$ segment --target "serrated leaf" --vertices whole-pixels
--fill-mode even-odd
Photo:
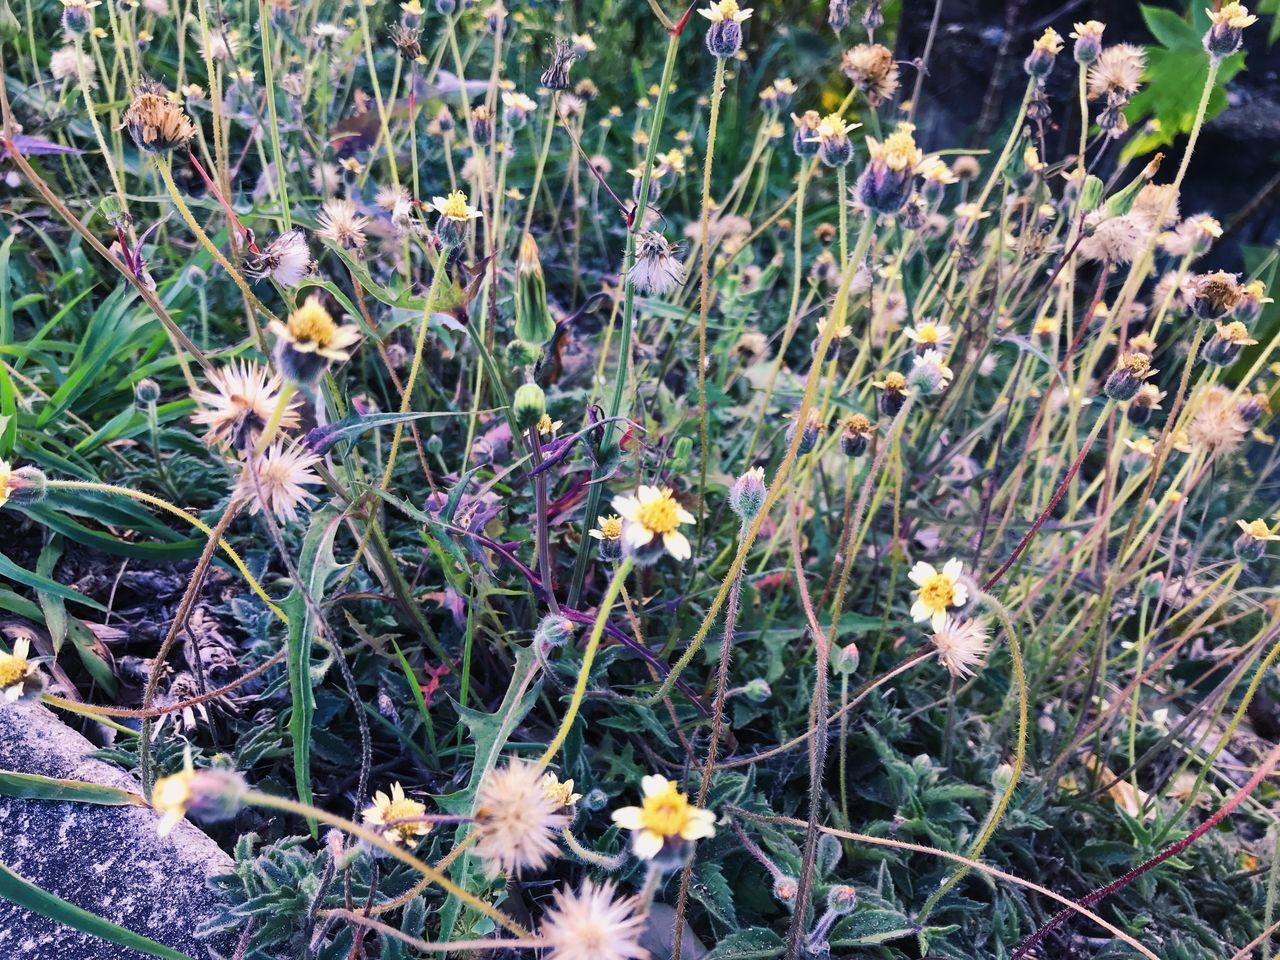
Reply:
[[[771,929],[754,927],[737,931],[721,939],[713,949],[706,955],[705,960],[765,960],[781,955],[785,946],[782,937]]]

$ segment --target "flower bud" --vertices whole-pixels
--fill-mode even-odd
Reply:
[[[531,234],[525,233],[521,240],[516,266],[515,333],[519,340],[539,346],[550,340],[555,332],[555,322],[548,307],[544,272],[540,263],[538,246]]]
[[[233,819],[243,807],[244,798],[248,791],[248,786],[243,776],[235,770],[214,767],[195,771],[189,783],[190,796],[186,804],[187,812],[203,822],[218,822]]]
[[[828,25],[837,33],[844,29],[850,23],[849,0],[830,0],[828,12]]]
[[[803,455],[812,451],[816,445],[821,426],[819,416],[816,411],[810,410],[801,430],[798,451],[797,455]],[[795,437],[797,426],[802,426],[793,421],[786,431],[786,440],[789,447]]]
[[[864,414],[856,413],[847,417],[843,423],[840,441],[842,449],[846,456],[853,458],[859,457],[866,453],[870,437],[874,434],[874,424]]]
[[[143,378],[136,383],[134,388],[135,400],[135,405],[144,409],[153,405],[159,401],[161,394],[161,389],[157,382],[150,378]]]
[[[1143,381],[1156,372],[1150,368],[1150,357],[1142,353],[1122,354],[1115,369],[1104,383],[1104,392],[1109,399],[1119,402],[1132,400],[1142,385]]]
[[[584,797],[581,802],[585,810],[589,812],[597,812],[606,808],[609,804],[609,797],[601,788],[593,788]]]
[[[1230,366],[1237,360],[1244,346],[1256,344],[1257,341],[1249,337],[1247,329],[1241,321],[1233,321],[1225,324],[1218,322],[1214,335],[1207,340],[1202,349],[1201,356],[1206,363],[1221,367]]]
[[[1238,412],[1242,420],[1249,426],[1253,426],[1265,415],[1270,413],[1270,406],[1267,394],[1259,392],[1243,397],[1238,405]]]
[[[549,614],[540,621],[535,633],[535,642],[544,650],[555,649],[563,646],[573,638],[576,629],[574,623],[566,618],[555,614]]]
[[[860,653],[856,643],[849,643],[837,651],[832,663],[833,670],[838,673],[847,676],[856,672],[860,663]]]
[[[9,502],[16,506],[34,505],[43,501],[47,494],[48,482],[45,473],[33,466],[25,466],[13,471],[5,461],[0,460],[0,508]]]
[[[1245,6],[1238,2],[1229,2],[1216,11],[1211,8],[1207,11],[1211,21],[1211,25],[1204,38],[1205,49],[1213,59],[1220,60],[1234,53],[1241,45],[1243,29],[1255,23],[1258,17],[1250,14]]]
[[[798,116],[793,113],[792,118],[796,126],[793,138],[793,150],[799,156],[807,158],[815,155],[819,149],[819,143],[817,139],[817,131],[821,118],[817,112],[812,110]]]
[[[447,16],[453,13],[456,8],[456,0],[435,0],[435,10],[442,15]]]
[[[518,429],[526,431],[534,428],[546,411],[545,395],[541,387],[533,383],[524,383],[516,390],[512,403],[513,416]]]
[[[543,347],[517,339],[510,342],[506,348],[506,358],[509,365],[516,368],[531,367],[537,364],[543,357]]]
[[[773,894],[778,901],[785,905],[793,904],[798,893],[798,882],[796,878],[786,875],[779,875],[774,879]]]
[[[81,37],[88,33],[93,23],[92,6],[84,0],[63,0],[62,26],[65,32],[71,37]]]
[[[772,694],[771,688],[767,681],[762,678],[753,678],[741,688],[741,694],[754,703],[762,703],[768,700]]]
[[[729,499],[730,507],[738,518],[745,523],[755,518],[762,507],[767,494],[767,488],[762,467],[755,467],[747,471],[738,478],[730,489]]]
[[[692,439],[688,437],[680,437],[674,442],[670,464],[673,472],[682,473],[688,469],[691,461],[693,445]]]
[[[1252,521],[1238,520],[1237,524],[1242,532],[1236,540],[1234,546],[1235,555],[1242,563],[1252,563],[1261,558],[1265,552],[1267,543],[1280,538],[1280,536],[1272,534],[1266,520],[1256,519]]]
[[[741,48],[743,37],[740,22],[730,19],[712,23],[708,29],[705,40],[706,50],[718,59],[726,59],[734,56]]]
[[[1105,189],[1105,183],[1099,178],[1089,174],[1085,179],[1080,198],[1082,212],[1087,213],[1096,209],[1102,199]]]
[[[1056,61],[1056,56],[1063,50],[1063,42],[1061,36],[1051,28],[1046,28],[1042,36],[1034,42],[1032,52],[1024,62],[1024,68],[1027,74],[1033,77],[1044,77],[1051,71]]]
[[[851,886],[842,884],[831,887],[828,892],[827,899],[827,909],[839,916],[850,912],[856,907],[858,900],[856,890]]]
[[[881,0],[869,0],[862,18],[862,26],[869,33],[873,33],[884,25],[885,22],[882,10]]]
[[[1074,59],[1079,64],[1087,66],[1093,63],[1097,60],[1102,48],[1102,36],[1105,26],[1102,22],[1090,20],[1084,23],[1076,23],[1074,32],[1070,35],[1076,41],[1073,50]]]

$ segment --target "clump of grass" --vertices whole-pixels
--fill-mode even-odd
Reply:
[[[1200,105],[1176,165],[1159,155],[1129,163],[1126,112],[1144,79],[1145,53],[1089,20],[1065,38],[1049,26],[1025,54],[1023,96],[995,145],[934,143],[927,64],[895,60],[880,6],[829,5],[828,59],[788,75],[782,13],[720,0],[676,13],[651,0],[625,56],[616,12],[380,3],[239,8],[62,0],[66,46],[50,54],[37,40],[53,12],[28,2],[0,97],[13,214],[0,255],[0,499],[10,536],[0,608],[43,625],[48,641],[0,652],[0,691],[114,726],[113,759],[136,769],[163,832],[189,814],[236,853],[235,872],[215,879],[229,906],[202,929],[239,936],[238,957],[540,950],[561,960],[642,958],[674,908],[674,957],[696,936],[718,957],[820,956],[875,946],[885,957],[1070,954],[1117,941],[1144,956],[1217,957],[1262,946],[1275,930],[1274,765],[1248,715],[1269,697],[1280,623],[1273,586],[1276,457],[1267,429],[1275,383],[1274,249],[1237,271],[1214,262],[1223,227],[1182,192],[1222,69],[1257,18],[1236,2],[1207,13]],[[183,564],[172,595],[110,583],[110,554],[159,572]],[[107,614],[162,623],[153,643],[104,657]]]

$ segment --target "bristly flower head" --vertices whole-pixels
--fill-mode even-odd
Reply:
[[[434,197],[430,205],[439,215],[437,222],[437,235],[447,246],[458,246],[465,238],[469,222],[482,216],[481,211],[469,205],[467,195],[461,191],[453,191],[447,197],[439,196]]]
[[[480,786],[474,814],[478,838],[473,850],[483,863],[486,876],[492,879],[502,872],[510,876],[529,869],[540,870],[557,854],[556,835],[570,820],[558,800],[549,796],[540,769],[535,765],[514,758],[509,764],[486,775]]]
[[[1237,275],[1223,271],[1217,271],[1212,273],[1195,275],[1187,278],[1182,287],[1182,295],[1196,317],[1208,321],[1216,321],[1235,308],[1241,298],[1242,291]]]
[[[638,238],[636,259],[627,277],[639,292],[662,297],[678,288],[684,281],[684,266],[676,259],[677,245],[669,242],[657,231],[647,231]]]
[[[861,125],[847,122],[837,113],[831,113],[821,119],[818,124],[814,138],[818,143],[819,155],[824,164],[833,167],[845,166],[852,158],[854,149],[847,133]]]
[[[1044,77],[1051,71],[1056,61],[1056,57],[1063,50],[1064,46],[1062,38],[1052,27],[1045,29],[1042,35],[1034,42],[1032,51],[1024,63],[1024,68],[1028,75],[1035,77]]]
[[[634,550],[641,550],[657,539],[670,555],[677,560],[688,560],[693,552],[688,539],[679,529],[680,525],[696,523],[695,518],[676,501],[671,488],[641,485],[635,495],[616,495],[612,501],[613,508],[626,521],[623,532],[624,542]]]
[[[1236,520],[1241,532],[1234,545],[1235,554],[1242,562],[1251,563],[1261,558],[1270,542],[1280,541],[1280,535],[1272,533],[1270,527],[1264,519],[1259,518],[1251,521]]]
[[[241,452],[254,446],[276,408],[284,380],[278,375],[272,375],[256,363],[235,360],[224,367],[208,374],[213,391],[195,390],[192,395],[197,404],[197,410],[192,416],[193,422],[206,426],[205,443],[212,447]],[[292,430],[299,427],[298,400],[294,398],[287,403],[278,423],[279,429]]]
[[[122,124],[140,149],[155,154],[167,153],[185,145],[196,135],[196,128],[184,111],[171,99],[160,85],[147,81],[123,115]]]
[[[748,470],[739,477],[730,488],[729,499],[730,507],[743,523],[749,522],[758,514],[767,496],[768,488],[764,478],[764,467],[756,467]]]
[[[923,153],[915,143],[912,124],[902,124],[882,142],[868,136],[867,141],[870,158],[854,189],[854,196],[859,204],[872,213],[892,215],[899,211],[911,193],[915,172],[924,159]]]
[[[569,76],[570,68],[578,56],[578,52],[573,43],[565,38],[559,38],[555,43],[550,64],[541,76],[540,82],[543,87],[552,90],[566,90],[570,88]]]
[[[936,627],[931,639],[938,652],[939,660],[953,677],[962,678],[972,673],[974,666],[981,663],[989,647],[989,635],[987,625],[979,619],[962,620],[946,615],[940,627]]]
[[[944,626],[949,609],[964,606],[968,601],[968,586],[962,582],[963,562],[953,557],[945,563],[941,572],[927,562],[917,562],[907,576],[919,588],[911,609],[912,620],[916,622],[929,621],[935,631],[940,631]]]
[[[545,960],[646,960],[651,954],[640,944],[647,926],[644,907],[637,897],[616,898],[614,885],[610,880],[598,885],[588,877],[577,894],[561,889],[555,892],[552,905],[543,917],[540,933],[549,950]]]
[[[379,791],[375,793],[372,804],[363,811],[363,822],[382,828],[381,832],[395,843],[412,844],[417,837],[423,836],[430,832],[431,826],[429,822],[413,819],[422,817],[426,811],[425,805],[406,796],[400,782],[394,782],[389,794]],[[395,823],[401,819],[409,822]]]
[[[324,202],[321,214],[317,218],[317,235],[343,249],[352,252],[362,250],[368,241],[364,232],[370,221],[368,217],[358,213],[355,203],[348,199],[331,199]]]
[[[693,806],[673,782],[660,775],[647,775],[642,780],[643,799],[640,807],[624,807],[613,812],[612,819],[623,829],[633,831],[632,850],[642,860],[652,860],[661,853],[667,859],[683,862],[687,854],[687,843],[698,839],[715,836],[715,817],[712,812]]]
[[[284,441],[279,440],[272,443],[260,458],[245,463],[233,493],[234,498],[247,500],[252,514],[268,509],[280,522],[297,522],[299,509],[307,507],[317,497],[304,488],[321,484],[321,479],[312,469],[321,459],[299,442],[286,446]]]
[[[862,43],[843,52],[841,59],[841,69],[852,82],[854,87],[864,93],[873,108],[894,97],[899,85],[899,70],[891,51],[881,44]]]
[[[920,395],[927,396],[942,392],[948,387],[954,377],[950,367],[946,365],[944,356],[937,349],[930,349],[913,357],[913,365],[907,377],[909,385]]]
[[[301,229],[295,228],[275,237],[260,253],[248,252],[245,257],[245,273],[255,280],[271,278],[285,288],[292,288],[315,271],[315,262],[311,257],[305,234]]]
[[[597,527],[589,531],[589,535],[598,541],[602,559],[611,562],[615,562],[621,558],[623,549],[622,536],[625,524],[620,516],[603,516],[598,522]]]

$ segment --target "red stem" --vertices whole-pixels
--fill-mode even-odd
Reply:
[[[1169,845],[1158,854],[1111,883],[1093,891],[1077,902],[1081,907],[1088,907],[1126,886],[1157,865],[1181,853],[1233,812],[1243,801],[1271,772],[1280,760],[1280,745],[1276,745],[1250,779],[1220,809],[1183,839]],[[1064,910],[1056,915],[1046,924],[1023,941],[1011,956],[1011,960],[1021,960],[1054,929],[1067,919],[1074,911]]]

